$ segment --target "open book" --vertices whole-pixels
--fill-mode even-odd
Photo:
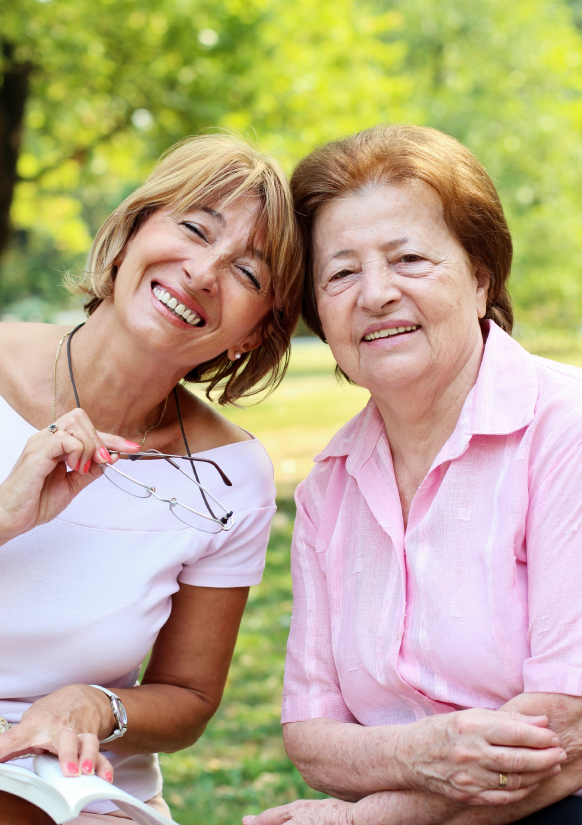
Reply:
[[[141,825],[172,825],[172,821],[137,799],[96,776],[85,776],[69,778],[63,776],[57,758],[50,753],[34,756],[33,763],[34,773],[27,769],[9,764],[0,764],[0,790],[24,798],[43,810],[59,825],[77,817],[85,806],[93,802],[103,800],[111,800],[125,813]]]

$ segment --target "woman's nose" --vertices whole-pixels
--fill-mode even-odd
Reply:
[[[217,261],[211,260],[206,260],[202,261],[198,259],[186,262],[185,267],[190,283],[192,289],[204,291],[208,293],[214,293],[217,289],[220,268]]]
[[[380,311],[388,304],[400,299],[401,293],[396,283],[394,274],[390,266],[386,262],[364,268],[360,281],[360,290],[358,298],[358,304],[360,308],[374,312]]]

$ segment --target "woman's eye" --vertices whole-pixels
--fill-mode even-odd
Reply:
[[[404,263],[413,263],[421,261],[422,259],[420,256],[412,254],[407,254],[409,255],[404,255],[400,260]]]
[[[330,281],[336,280],[340,280],[354,273],[350,270],[345,269],[331,276]]]
[[[187,221],[184,221],[180,223],[182,225],[195,234],[199,237],[206,241],[207,239],[205,235],[200,228],[195,224],[191,223]]]
[[[243,272],[249,279],[257,290],[261,290],[261,285],[254,272],[250,268],[240,266],[239,268],[241,272]]]

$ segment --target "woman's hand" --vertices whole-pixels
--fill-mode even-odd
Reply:
[[[249,815],[242,818],[243,825],[283,825],[287,823],[291,825],[352,825],[351,812],[354,806],[350,803],[337,800],[299,800],[290,804],[267,810],[256,816]]]
[[[440,794],[452,800],[471,805],[505,805],[523,799],[539,786],[541,781],[561,773],[561,764],[568,758],[558,738],[548,727],[548,718],[544,716],[526,716],[517,712],[495,711],[472,709],[467,711],[433,716],[402,730],[404,745],[398,756],[406,775],[404,787]],[[502,773],[508,776],[507,786],[500,790],[499,780]]]
[[[81,409],[75,409],[56,420],[57,430],[52,435],[47,428],[32,436],[8,477],[0,486],[0,545],[9,540],[53,519],[63,511],[80,491],[100,475],[99,465],[118,460],[110,455],[106,447],[126,453],[133,453],[139,451],[139,446],[118,436],[96,431],[87,414]],[[67,466],[73,471],[67,473]]]
[[[0,735],[0,763],[22,755],[50,752],[58,756],[63,774],[68,777],[96,774],[110,783],[113,779],[113,769],[109,761],[99,751],[99,739],[108,737],[116,725],[107,696],[100,691],[85,685],[71,685],[58,690],[38,700],[23,714],[21,722]]]

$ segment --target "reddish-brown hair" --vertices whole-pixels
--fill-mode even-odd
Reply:
[[[301,160],[293,173],[291,184],[297,214],[307,253],[303,307],[303,316],[310,329],[325,340],[317,308],[313,276],[312,238],[315,219],[326,202],[348,195],[361,193],[371,187],[410,181],[420,181],[432,187],[439,196],[447,226],[474,263],[484,265],[489,272],[490,280],[485,318],[492,319],[509,334],[513,326],[513,309],[507,286],[513,254],[511,237],[498,194],[489,175],[472,153],[455,139],[434,129],[412,125],[378,125],[353,136],[328,143]]]

